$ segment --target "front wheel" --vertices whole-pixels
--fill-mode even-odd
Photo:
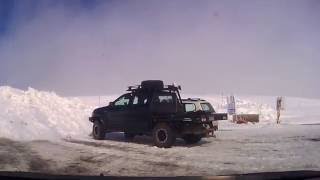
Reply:
[[[154,144],[158,147],[163,148],[170,148],[175,142],[176,138],[174,132],[170,126],[166,123],[158,123],[154,128],[152,133],[153,137]]]
[[[200,135],[196,135],[190,134],[191,135],[187,135],[183,137],[183,138],[187,144],[193,144],[197,143],[201,140],[201,136]]]
[[[105,138],[105,129],[102,124],[102,123],[98,121],[94,121],[93,128],[93,138],[97,140],[101,140]]]

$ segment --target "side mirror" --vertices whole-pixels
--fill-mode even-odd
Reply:
[[[113,106],[114,104],[114,102],[109,102],[109,106]]]

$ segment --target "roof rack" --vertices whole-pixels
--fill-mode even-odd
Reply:
[[[127,92],[128,91],[134,91],[140,89],[141,89],[141,85],[136,85],[132,86],[128,86]]]
[[[142,88],[141,85],[135,85],[133,86],[128,86],[128,87],[127,91],[131,91],[132,92],[140,90],[166,90],[177,91],[181,90],[181,86],[179,85],[180,86],[172,85],[164,85],[164,87],[162,88]]]
[[[183,100],[196,101],[206,101],[204,99],[198,98],[188,98],[186,99],[181,99]]]
[[[163,81],[159,80],[146,80],[141,82],[141,85],[137,85],[131,86],[128,87],[127,91],[133,92],[142,91],[160,91],[164,90],[173,91],[177,93],[180,102],[182,105],[182,102],[179,90],[181,90],[181,86],[174,83],[171,85],[165,85],[164,86]]]
[[[171,90],[181,90],[181,86],[179,84],[178,86],[174,85],[166,85],[165,84],[164,89]]]

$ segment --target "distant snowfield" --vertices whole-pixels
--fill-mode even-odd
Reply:
[[[99,106],[104,106],[118,97],[115,95],[110,96],[78,97],[61,97],[53,92],[40,91],[30,88],[25,91],[6,86],[2,86],[0,89],[0,137],[21,140],[49,139],[51,140],[65,138],[83,138],[89,136],[92,124],[87,120],[93,109]],[[275,101],[276,97],[240,96],[236,96],[236,103],[237,113],[259,113],[261,122],[257,124],[238,125],[228,122],[221,122],[221,127],[232,128],[257,128],[275,124]],[[311,124],[320,123],[320,100],[316,99],[310,99],[285,97],[285,110],[282,114],[282,124]],[[207,100],[212,103],[217,112],[226,112],[226,101],[220,95],[208,95],[204,96],[190,95],[183,95],[182,93],[183,98],[192,97],[199,97]]]

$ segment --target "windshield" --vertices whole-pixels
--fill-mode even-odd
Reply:
[[[214,112],[214,110],[210,103],[200,103],[202,110],[206,112]]]

